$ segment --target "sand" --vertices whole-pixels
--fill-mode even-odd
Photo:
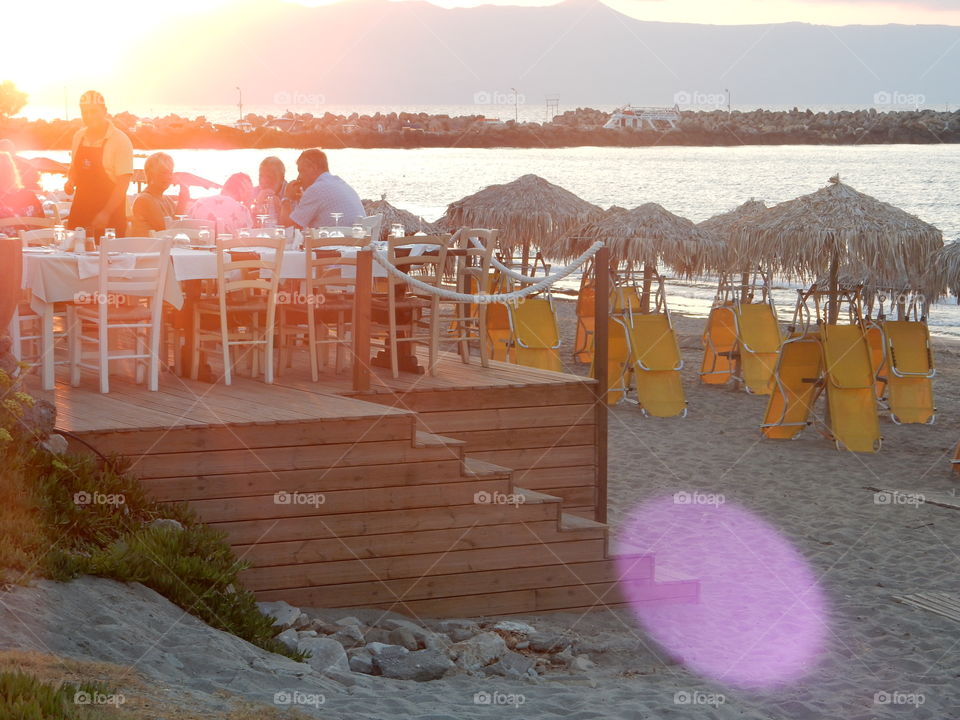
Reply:
[[[136,604],[107,603],[85,625],[78,607],[52,589],[15,589],[3,605],[28,610],[39,602],[29,594],[42,592],[48,601],[21,626],[5,614],[0,625],[0,648],[43,649],[38,638],[53,652],[78,659],[136,665],[140,678],[185,693],[176,705],[192,704],[206,717],[226,717],[221,692],[275,709],[272,694],[282,686],[325,695],[322,708],[301,707],[309,716],[329,718],[607,718],[637,720],[641,718],[845,718],[851,720],[900,717],[942,719],[960,717],[960,623],[892,601],[894,596],[923,591],[960,592],[960,511],[940,506],[877,504],[867,486],[949,494],[956,486],[948,461],[960,434],[960,348],[936,341],[938,422],[933,426],[896,426],[882,417],[883,449],[874,456],[841,452],[811,428],[795,441],[760,441],[758,427],[766,399],[723,388],[698,385],[701,320],[674,316],[687,366],[683,373],[690,411],[687,418],[648,419],[634,406],[622,405],[610,411],[610,522],[616,539],[637,505],[682,490],[719,494],[767,522],[805,561],[825,600],[819,628],[824,640],[803,676],[776,688],[742,689],[698,675],[657,646],[628,610],[518,618],[542,631],[570,633],[577,651],[597,663],[591,670],[548,673],[537,682],[457,676],[423,684],[357,676],[355,684],[314,674],[185,618],[166,636],[161,625],[183,614],[153,594],[135,591]],[[749,588],[779,574],[759,561],[738,581],[744,586],[743,621],[749,624]],[[571,348],[573,304],[561,302],[565,348]],[[476,704],[476,693],[487,693],[511,704]],[[146,635],[156,645],[144,658]]]

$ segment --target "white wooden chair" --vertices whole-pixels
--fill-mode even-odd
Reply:
[[[462,228],[451,238],[451,248],[456,250],[455,275],[456,283],[451,289],[463,294],[478,294],[488,292],[491,262],[496,243],[498,230]],[[487,303],[464,303],[441,300],[442,304],[453,305],[453,315],[444,315],[444,322],[448,330],[447,338],[456,342],[462,361],[468,364],[470,357],[470,342],[478,342],[482,367],[489,367],[486,326],[487,322]],[[473,241],[479,242],[479,248]]]
[[[253,351],[251,357],[251,373],[257,375],[261,348],[263,352],[264,381],[273,384],[274,374],[273,354],[274,349],[278,288],[285,243],[281,238],[251,238],[216,239],[217,269],[217,299],[202,300],[194,304],[193,319],[193,341],[192,376],[196,381],[199,372],[201,343],[205,341],[220,343],[223,355],[225,385],[231,385],[233,364],[231,349],[245,347]],[[254,250],[263,248],[273,252],[272,258],[263,256]]]
[[[54,240],[54,232],[53,227],[30,230],[19,230],[19,236],[24,247],[42,246],[52,244]]]
[[[116,238],[102,240],[99,253],[98,291],[93,301],[69,306],[68,315],[70,350],[71,384],[79,385],[82,369],[98,371],[101,393],[109,393],[109,362],[119,360],[136,360],[136,382],[142,382],[144,366],[148,368],[148,386],[150,391],[158,391],[163,301],[171,244],[170,240],[159,238]],[[129,330],[135,332],[136,342],[134,349],[121,349],[115,355],[110,348],[110,330]],[[135,253],[135,265],[131,268],[111,264],[112,253]],[[94,363],[84,362],[83,342],[95,344]],[[96,334],[85,334],[89,329]]]

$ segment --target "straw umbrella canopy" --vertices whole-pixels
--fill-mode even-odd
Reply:
[[[404,228],[405,233],[409,236],[421,231],[430,234],[434,234],[440,231],[436,224],[424,221],[423,218],[403,209],[395,207],[386,200],[386,196],[382,195],[379,200],[363,200],[362,204],[367,215],[383,214],[383,220],[381,226],[381,237],[386,237],[389,233],[391,226],[395,224],[401,224]]]
[[[958,305],[960,302],[960,237],[952,242],[946,244],[938,250],[931,265],[931,282],[942,288],[947,287],[957,298]]]
[[[581,225],[600,212],[600,208],[580,198],[573,193],[533,174],[527,174],[510,183],[493,185],[449,205],[445,214],[438,222],[451,230],[461,227],[482,227],[499,229],[498,242],[504,253],[511,254],[518,248],[522,249],[524,258],[528,257],[530,246],[538,246],[545,256],[555,257],[556,246],[566,232]]]
[[[751,264],[750,258],[741,259],[738,255],[735,240],[740,235],[742,224],[756,221],[768,208],[762,200],[750,199],[732,210],[714,216],[697,224],[697,227],[711,235],[717,240],[724,244],[725,250],[720,259],[720,263],[714,269],[719,272],[742,271],[743,267]]]
[[[942,233],[935,227],[900,209],[859,192],[844,184],[835,175],[824,189],[775,206],[749,223],[742,223],[734,245],[740,256],[768,260],[780,271],[809,276],[827,275],[831,292],[838,291],[840,268],[848,267],[853,274],[869,278],[876,287],[905,288],[924,288],[928,260],[943,244]],[[838,307],[832,302],[829,321],[835,323]]]

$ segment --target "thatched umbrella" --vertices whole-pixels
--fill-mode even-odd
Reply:
[[[738,256],[735,240],[738,236],[743,223],[753,222],[768,209],[764,201],[751,199],[732,210],[714,216],[697,224],[698,228],[705,231],[724,244],[724,251],[720,257],[720,262],[714,269],[721,274],[736,271],[741,274],[741,297],[745,302],[748,290],[750,268],[756,264],[752,258],[742,258]]]
[[[460,227],[483,227],[499,229],[498,240],[501,250],[510,255],[521,247],[525,266],[531,245],[538,247],[545,256],[554,257],[557,244],[566,232],[581,225],[600,212],[600,208],[580,198],[574,194],[535,175],[527,174],[510,183],[490,186],[472,195],[450,204],[445,215],[437,222],[452,231]]]
[[[828,186],[816,192],[775,206],[749,223],[742,223],[735,247],[740,256],[768,260],[780,271],[809,276],[827,275],[831,292],[838,292],[840,267],[850,267],[855,274],[867,277],[878,287],[903,288],[923,288],[930,255],[943,246],[942,234],[937,228],[900,209],[859,192],[844,184],[835,175]],[[837,303],[831,303],[828,321],[835,324],[838,311]]]
[[[947,243],[937,251],[931,263],[931,277],[930,282],[942,288],[946,286],[957,298],[957,303],[960,304],[960,237],[952,242]]]
[[[412,235],[420,231],[429,234],[437,234],[440,230],[437,224],[428,222],[408,211],[395,207],[388,202],[383,194],[379,200],[363,200],[362,202],[367,215],[383,214],[383,220],[381,226],[381,240],[389,235],[390,229],[395,223],[403,225],[406,235]]]
[[[610,248],[610,263],[628,270],[643,266],[644,280],[642,301],[644,313],[649,309],[649,296],[653,275],[658,263],[662,262],[683,276],[692,276],[716,265],[725,249],[721,243],[688,220],[672,213],[655,203],[647,203],[631,210],[613,207],[594,220],[586,223],[572,232],[557,249],[562,260],[576,257],[594,242],[600,239]]]

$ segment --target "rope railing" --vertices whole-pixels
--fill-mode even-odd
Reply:
[[[374,260],[389,273],[400,280],[427,294],[436,295],[447,300],[457,302],[483,304],[499,303],[506,304],[514,304],[530,295],[540,292],[572,274],[591,258],[604,246],[599,240],[578,257],[574,262],[551,275],[539,279],[533,284],[522,289],[508,293],[497,293],[465,294],[434,286],[405,273],[393,265],[385,253],[371,244],[362,249],[371,250]]]
[[[526,283],[535,283],[543,278],[527,276],[520,273],[505,265],[494,257],[491,257],[491,264],[502,273],[515,280]],[[471,243],[477,248],[481,250],[485,248],[478,238],[471,238]]]

